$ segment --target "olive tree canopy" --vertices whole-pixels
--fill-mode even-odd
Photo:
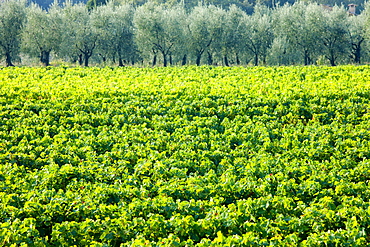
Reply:
[[[17,57],[19,54],[21,39],[21,32],[26,15],[26,8],[25,1],[21,0],[6,0],[0,3],[0,57],[5,57],[6,66],[13,66],[13,59]]]

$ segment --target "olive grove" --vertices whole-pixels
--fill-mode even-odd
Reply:
[[[82,3],[76,4],[69,2],[62,4],[53,4],[46,10],[35,4],[28,5],[22,0],[7,0],[0,3],[0,58],[5,66],[12,66],[15,59],[19,65],[23,63],[19,60],[27,56],[38,60],[41,64],[48,66],[55,61],[83,65],[131,65],[146,66],[201,65],[205,64],[230,66],[237,65],[304,65],[325,64],[333,66],[339,64],[369,62],[368,51],[370,36],[370,22],[366,8],[362,13],[350,14],[344,6],[335,6],[329,9],[316,3],[298,2],[293,4],[269,8],[263,5],[256,5],[251,15],[235,5],[225,8],[208,4],[200,4],[190,9],[185,7],[184,1],[178,4],[162,4],[151,2],[138,6],[111,2],[91,8]]]

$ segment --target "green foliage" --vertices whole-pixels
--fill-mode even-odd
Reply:
[[[180,41],[184,41],[183,36],[185,20],[185,11],[182,7],[178,6],[170,8],[166,8],[162,5],[158,5],[151,2],[140,7],[135,11],[134,22],[136,43],[138,47],[142,52],[142,54],[150,54],[156,59],[158,53],[162,54],[163,66],[166,67],[170,56],[173,51],[185,45]],[[155,65],[156,61],[154,60],[152,64]]]
[[[0,73],[0,206],[0,246],[7,246],[299,246],[365,246],[369,245],[370,221],[370,161],[370,87],[368,66],[308,67],[183,67],[161,68],[70,68],[61,66],[38,68],[1,68]]]
[[[93,54],[96,47],[99,35],[98,31],[92,23],[92,19],[90,13],[85,5],[81,4],[73,5],[70,3],[63,8],[62,16],[63,28],[63,41],[61,54],[67,54],[71,56],[75,56],[74,60],[79,60],[80,65],[84,64],[87,67],[89,64],[89,59]]]
[[[86,3],[86,7],[90,10],[91,10],[99,6],[102,6],[107,4],[107,1],[105,0],[88,0]]]
[[[102,57],[103,61],[110,60],[118,60],[119,66],[123,66],[123,60],[129,61],[135,52],[135,45],[133,39],[133,16],[134,10],[132,6],[126,5],[114,6],[113,2],[109,2],[107,6],[102,6],[93,11],[91,16],[92,27],[95,28],[98,36],[97,43],[97,53]]]
[[[21,40],[20,38],[22,27],[26,17],[26,8],[25,1],[21,0],[9,1],[11,0],[6,0],[0,2],[0,58],[5,57],[6,66],[14,66],[13,61],[18,58]]]
[[[222,5],[202,2],[190,8],[185,7],[187,3],[151,1],[144,4],[122,3],[118,1],[109,1],[103,4],[93,3],[87,6],[83,4],[74,4],[70,0],[61,7],[56,1],[47,11],[34,4],[26,8],[23,2],[5,1],[0,12],[0,28],[3,34],[0,38],[0,55],[4,56],[6,65],[11,67],[13,58],[18,58],[20,43],[23,51],[20,55],[25,60],[24,65],[31,65],[37,57],[43,65],[49,66],[50,60],[68,62],[87,66],[92,63],[104,66],[115,64],[120,66],[136,64],[140,66],[173,65],[207,64],[212,65],[294,65],[298,64],[311,65],[333,65],[353,63],[359,64],[368,62],[369,49],[368,44],[369,34],[368,15],[366,11],[359,15],[349,15],[345,6],[334,7],[329,10],[316,3],[302,2],[270,8],[260,3],[255,5],[252,14],[248,14],[238,4]]]
[[[60,41],[62,37],[62,28],[61,24],[62,20],[60,12],[61,12],[61,8],[55,4],[50,8],[48,12],[44,11],[38,6],[33,4],[28,9],[27,16],[27,20],[22,30],[22,46],[23,50],[26,54],[35,55],[39,57],[41,62],[46,66],[49,66],[50,56],[51,51],[58,51],[60,46]]]

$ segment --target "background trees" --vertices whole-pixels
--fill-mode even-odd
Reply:
[[[153,0],[158,4],[165,4],[168,6],[172,6],[177,4],[181,2],[186,10],[189,11],[200,3],[204,5],[212,5],[226,9],[233,5],[234,5],[246,12],[246,13],[251,14],[253,13],[255,5],[260,4],[270,8],[274,8],[278,6],[291,5],[295,3],[295,0],[279,0],[281,1],[273,0],[242,0],[244,1],[236,0],[184,0],[180,1],[172,0]],[[322,4],[334,6],[337,5],[339,6],[343,4],[345,6],[351,3],[358,5],[357,9],[361,12],[365,8],[364,0],[316,0],[315,2],[318,4]],[[61,5],[68,1],[74,3],[85,3],[93,8],[100,5],[105,4],[106,0],[60,0],[58,1]],[[115,0],[116,3],[123,4],[131,4],[136,7],[143,5],[148,2],[154,1],[152,0]],[[34,2],[39,5],[44,9],[48,9],[55,0],[34,0]]]
[[[65,61],[74,62],[87,66],[91,60],[94,64],[102,63],[106,65],[113,64],[123,65],[136,63],[167,66],[172,65],[200,64],[221,65],[256,65],[325,64],[334,65],[342,63],[361,63],[368,61],[368,42],[370,38],[370,22],[366,11],[358,15],[349,14],[344,6],[336,6],[332,8],[314,3],[298,2],[293,4],[269,8],[261,4],[254,6],[254,12],[249,14],[235,4],[226,8],[208,4],[204,1],[191,9],[185,8],[188,3],[184,1],[179,4],[174,1],[166,1],[162,4],[151,2],[138,6],[112,1],[101,5],[97,4],[89,7],[83,4],[74,4],[68,1],[64,5],[54,4],[46,10],[37,5],[33,4],[26,7],[25,3],[17,0],[1,2],[0,17],[0,55],[7,66],[13,65],[13,60],[25,54],[38,59],[46,66],[50,64],[50,57]]]
[[[187,17],[187,23],[185,31],[185,34],[188,38],[188,43],[189,53],[194,56],[196,65],[200,65],[203,54],[208,52],[208,64],[212,64],[212,54],[211,50],[212,46],[216,47],[217,46],[216,42],[220,40],[222,35],[225,12],[223,9],[212,6],[200,6],[195,7]]]
[[[337,64],[337,60],[341,58],[346,59],[344,56],[347,54],[350,49],[350,38],[347,26],[348,26],[348,15],[343,7],[339,7],[335,6],[332,11],[322,11],[323,13],[321,20],[322,20],[322,28],[320,33],[320,37],[319,41],[321,42],[323,49],[322,51],[325,58],[329,60],[330,65],[334,66]]]
[[[315,56],[320,49],[320,47],[317,41],[321,36],[323,18],[322,15],[323,8],[315,4],[307,4],[303,2],[298,2],[291,6],[284,6],[278,9],[274,14],[276,22],[275,25],[275,35],[281,39],[286,41],[288,51],[291,55],[295,50],[298,57],[292,59],[293,61],[300,62],[306,65],[313,64]]]
[[[219,49],[223,57],[223,63],[225,66],[229,66],[230,61],[238,66],[241,63],[240,58],[242,56],[244,49],[243,39],[244,31],[243,24],[242,20],[246,17],[246,13],[235,5],[231,5],[229,9],[225,14],[224,23],[222,27],[223,32],[220,38]]]
[[[20,45],[21,41],[21,33],[22,29],[26,16],[26,8],[25,1],[12,0],[6,0],[0,3],[0,57],[5,57],[6,66],[13,66],[13,61],[19,54]]]
[[[125,61],[133,60],[133,58],[135,51],[135,46],[133,38],[133,18],[134,10],[132,6],[127,4],[118,6],[116,6],[111,2],[96,9],[92,14],[91,21],[92,25],[96,31],[98,37],[97,40],[97,52],[101,57],[104,62],[108,59],[116,63],[117,61],[119,66],[123,66]]]
[[[183,8],[179,6],[170,7],[166,8],[162,5],[157,5],[154,3],[147,3],[136,10],[134,18],[135,34],[135,40],[139,50],[143,53],[151,54],[153,58],[152,65],[155,65],[157,60],[157,55],[159,52],[162,56],[163,66],[167,66],[169,58],[171,61],[171,55],[175,48],[180,45],[182,40],[185,12]]]
[[[50,53],[53,51],[58,51],[60,46],[60,42],[62,37],[61,26],[61,22],[62,20],[60,12],[61,12],[61,8],[57,5],[52,5],[48,12],[40,8],[40,6],[33,4],[28,8],[27,15],[27,20],[24,27],[22,34],[22,47],[24,52],[39,57],[41,63],[48,67],[50,60]]]
[[[85,5],[81,4],[72,5],[71,3],[67,3],[63,10],[62,18],[63,28],[63,39],[62,46],[63,44],[62,54],[65,54],[69,56],[74,60],[78,60],[81,65],[88,66],[90,57],[92,56],[97,44],[98,36],[97,30],[92,24],[90,12],[88,10]]]
[[[358,16],[350,16],[348,22],[348,31],[351,48],[350,55],[351,60],[355,63],[361,63],[363,55],[366,54],[366,49],[367,45],[366,38],[366,19],[367,17],[365,13],[362,14]]]
[[[264,9],[260,9],[252,15],[245,16],[242,21],[243,29],[244,44],[249,52],[252,54],[255,67],[258,66],[261,60],[265,65],[267,54],[273,41],[273,32],[272,28],[271,15],[269,11],[264,11]]]

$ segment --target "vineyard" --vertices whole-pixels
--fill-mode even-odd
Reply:
[[[0,68],[0,246],[370,246],[370,66],[308,67],[232,67],[110,68],[70,68],[61,66],[40,68]]]

